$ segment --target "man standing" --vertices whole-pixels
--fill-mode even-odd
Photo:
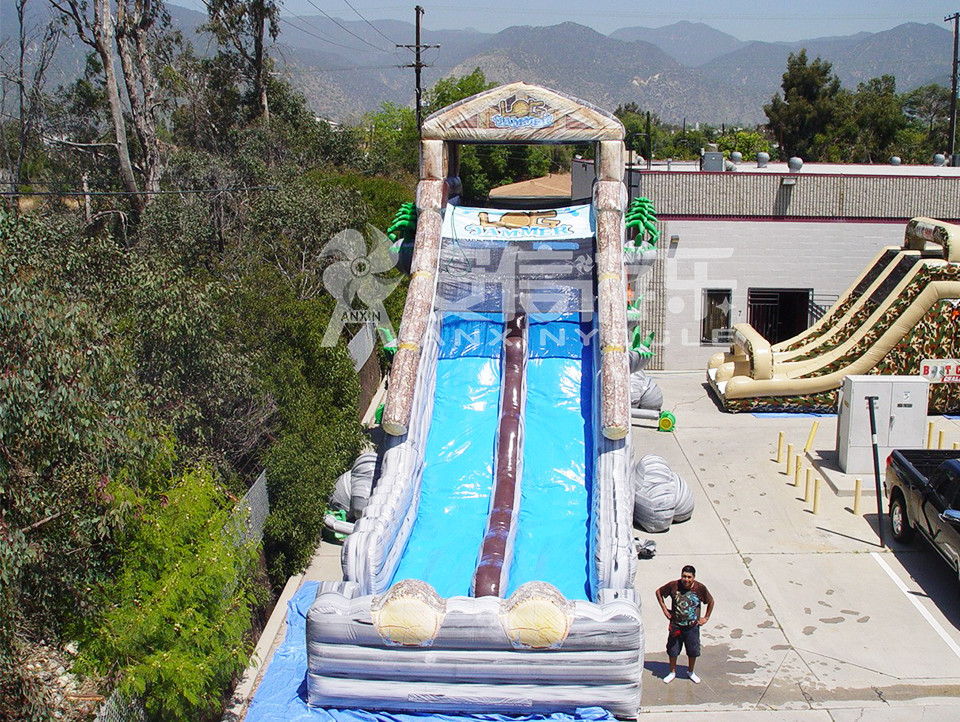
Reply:
[[[672,682],[676,676],[676,664],[681,648],[685,647],[688,658],[688,671],[690,680],[699,684],[702,679],[694,672],[696,660],[701,654],[700,635],[700,626],[704,625],[709,619],[714,607],[714,600],[706,586],[695,580],[696,571],[693,566],[687,565],[682,568],[681,578],[667,583],[656,591],[656,595],[664,614],[670,622],[667,643],[667,653],[669,657],[670,671],[663,679],[664,684]],[[667,608],[665,597],[669,597],[672,601],[671,610]],[[700,606],[706,604],[705,614],[700,617]]]

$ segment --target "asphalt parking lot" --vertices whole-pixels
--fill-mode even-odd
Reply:
[[[642,421],[634,429],[635,454],[655,453],[664,457],[692,488],[697,505],[692,519],[661,534],[635,533],[658,544],[655,558],[639,561],[636,585],[642,596],[647,645],[641,720],[677,719],[677,713],[705,715],[703,719],[829,719],[840,720],[959,719],[960,711],[960,582],[938,555],[917,539],[909,548],[892,542],[886,520],[885,548],[879,545],[872,474],[863,477],[862,515],[853,514],[853,478],[824,468],[819,515],[804,500],[805,472],[799,488],[776,460],[778,431],[801,450],[814,420],[806,415],[790,418],[721,413],[706,389],[701,372],[654,374],[664,394],[664,408],[675,411],[677,423],[674,433],[662,433]],[[667,686],[660,679],[668,669],[665,650],[666,623],[653,592],[659,585],[678,577],[683,564],[693,564],[717,601],[710,623],[702,629],[704,653],[696,668],[703,681],[699,686],[686,679],[685,657],[680,657],[677,679]],[[835,447],[836,417],[822,417],[805,467],[830,458]],[[960,439],[960,422],[932,416],[937,431],[943,430],[947,446]]]

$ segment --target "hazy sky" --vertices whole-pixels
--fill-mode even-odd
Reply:
[[[960,9],[960,0],[801,0],[793,3],[780,0],[696,0],[681,2],[657,0],[533,0],[530,4],[507,0],[493,0],[477,2],[449,0],[437,2],[420,1],[425,10],[424,27],[438,29],[471,27],[491,33],[513,25],[551,25],[567,21],[583,24],[605,33],[627,26],[661,27],[682,20],[703,22],[743,40],[794,40],[888,29],[905,22],[936,23],[949,28],[943,17]],[[302,15],[319,15],[312,3],[338,19],[359,20],[351,5],[368,20],[389,18],[413,21],[415,2],[402,4],[385,0],[347,0],[284,0],[285,11]],[[200,0],[170,0],[174,3],[200,7]]]

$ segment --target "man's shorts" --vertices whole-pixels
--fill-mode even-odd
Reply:
[[[700,634],[700,626],[695,624],[688,627],[676,627],[670,624],[666,648],[669,657],[679,657],[681,650],[684,646],[689,657],[699,657],[701,653]]]

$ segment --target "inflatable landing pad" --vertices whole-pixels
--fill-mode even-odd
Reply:
[[[286,637],[276,651],[253,698],[245,718],[245,722],[428,722],[531,722],[538,720],[553,722],[601,722],[612,721],[617,719],[604,709],[597,707],[581,708],[574,714],[559,713],[512,716],[497,714],[483,714],[471,715],[394,713],[360,710],[342,710],[308,707],[306,701],[306,683],[307,657],[305,643],[305,630],[306,616],[317,592],[318,582],[305,582],[288,603]]]

